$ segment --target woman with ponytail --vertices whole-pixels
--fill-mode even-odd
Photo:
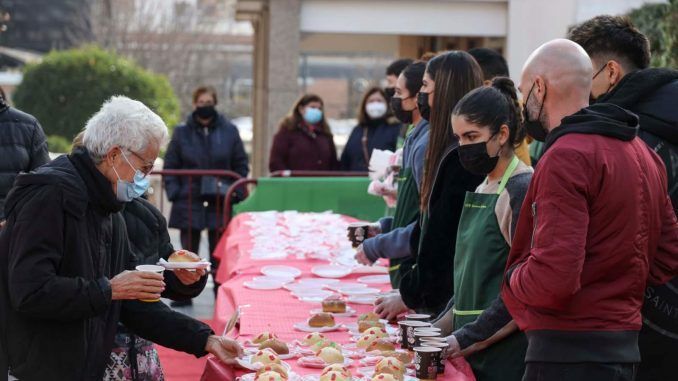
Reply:
[[[423,117],[429,120],[429,140],[425,157],[424,171],[420,194],[420,216],[409,241],[414,254],[399,265],[398,272],[400,276],[399,292],[377,299],[375,310],[382,318],[393,319],[399,314],[408,310],[437,315],[444,309],[453,292],[453,267],[456,233],[466,191],[474,190],[482,180],[482,176],[472,174],[461,166],[457,152],[458,142],[453,135],[450,124],[451,113],[455,105],[465,94],[482,85],[482,72],[475,60],[469,54],[459,51],[452,51],[437,56],[428,62],[420,91],[417,98],[418,109]]]
[[[518,332],[499,295],[500,287],[519,213],[534,170],[518,159],[514,150],[525,139],[520,110],[513,81],[504,77],[496,77],[490,86],[477,89],[463,97],[454,108],[451,119],[454,135],[460,141],[458,150],[461,165],[469,171],[486,177],[474,192],[467,192],[457,232],[454,263],[454,300],[450,302],[450,309],[434,324],[448,333],[453,332],[448,338],[452,356],[465,355],[478,381],[520,381],[524,372],[524,362],[527,343],[523,333]]]

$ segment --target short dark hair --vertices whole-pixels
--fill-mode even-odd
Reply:
[[[218,102],[217,97],[217,93],[215,88],[211,86],[199,86],[193,91],[192,96],[193,103],[196,103],[200,96],[206,93],[210,94],[213,98],[215,106]]]
[[[392,62],[386,69],[386,75],[394,75],[394,76],[398,77],[403,70],[409,65],[413,62],[413,60],[408,58],[402,58],[404,59],[399,59]]]
[[[583,47],[590,57],[616,58],[625,69],[630,70],[647,68],[650,63],[650,46],[648,38],[636,28],[628,17],[622,16],[601,15],[586,21],[570,29],[567,37]]]
[[[415,61],[404,69],[401,74],[405,80],[405,86],[408,91],[410,96],[415,96],[419,91],[422,86],[423,78],[426,68],[426,63],[422,61]]]
[[[498,52],[492,49],[486,48],[475,48],[468,51],[469,54],[475,58],[483,73],[484,80],[491,80],[496,77],[509,77],[509,71],[507,63],[504,57]]]

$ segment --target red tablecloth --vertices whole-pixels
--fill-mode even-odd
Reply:
[[[222,284],[217,294],[214,321],[216,331],[219,335],[223,330],[228,320],[238,306],[243,306],[239,329],[235,333],[242,342],[264,331],[274,332],[283,340],[288,342],[303,337],[306,333],[294,330],[293,323],[306,321],[309,316],[309,309],[321,307],[311,303],[301,302],[291,295],[289,291],[283,289],[270,291],[249,289],[243,286],[243,282],[249,280],[254,276],[259,275],[261,267],[273,264],[283,264],[299,268],[303,273],[300,278],[315,277],[309,272],[313,266],[328,262],[314,259],[298,259],[292,256],[284,260],[254,260],[248,254],[253,245],[249,226],[245,223],[253,218],[246,212],[232,220],[215,250],[221,260],[217,280]],[[202,377],[203,381],[233,380],[244,372],[240,370],[234,370],[210,356]],[[443,380],[447,381],[474,381],[469,365],[462,359],[458,359],[454,365],[448,364]],[[349,334],[344,331],[323,334],[338,343],[349,343]],[[302,375],[318,373],[319,370],[304,368],[297,365],[296,359],[287,361],[296,373]],[[369,305],[349,304],[360,313],[368,312],[373,308]],[[356,317],[336,319],[341,323],[355,322]],[[349,275],[341,280],[350,282],[355,280],[361,275]],[[346,222],[352,221],[350,217],[345,217]],[[383,286],[384,291],[391,286]]]

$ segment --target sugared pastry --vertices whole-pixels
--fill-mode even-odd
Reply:
[[[281,375],[284,379],[288,379],[288,374],[287,369],[280,364],[271,364],[264,366],[257,371],[256,375],[257,377],[264,373],[269,372],[275,372]]]
[[[362,321],[358,321],[358,331],[361,333],[371,328],[384,328],[385,324],[379,321],[373,321],[366,320]]]
[[[259,345],[258,349],[262,349],[269,348],[279,355],[289,354],[289,349],[287,344],[277,339],[273,338],[265,341]]]
[[[329,372],[324,374],[320,376],[319,381],[349,381],[351,380],[350,376],[348,377],[347,377],[340,372],[335,371],[331,371]]]
[[[322,301],[322,306],[323,312],[332,313],[345,313],[347,309],[346,302],[336,295],[334,295],[329,297]]]
[[[377,327],[371,327],[364,331],[363,334],[370,334],[375,336],[379,338],[386,338],[388,337],[388,333],[386,332],[385,328]]]
[[[262,363],[263,365],[276,364],[280,364],[281,362],[277,354],[273,350],[266,348],[267,349],[260,350],[254,355],[252,357],[251,363]]]
[[[311,348],[316,354],[316,355],[324,348],[334,348],[340,350],[341,350],[341,346],[335,342],[326,339],[317,343],[313,346]]]
[[[328,347],[321,349],[317,356],[328,364],[344,364],[344,357],[338,349],[330,347]]]
[[[371,381],[399,381],[397,378],[390,374],[376,374],[372,377]]]
[[[359,348],[366,349],[372,345],[373,343],[379,339],[380,338],[372,334],[362,334],[357,341],[357,347]]]
[[[403,376],[405,373],[405,367],[403,363],[397,359],[393,357],[386,357],[378,362],[375,368],[375,374],[390,374],[394,376],[397,380],[402,380]]]
[[[310,346],[314,345],[319,342],[325,339],[325,336],[320,333],[316,332],[308,334],[304,337],[302,341],[304,345]]]
[[[311,327],[334,327],[336,324],[334,318],[331,314],[327,313],[319,313],[314,315],[309,319],[308,324]]]
[[[361,314],[358,318],[358,322],[365,321],[378,321],[380,320],[379,315],[373,312],[367,312],[369,313]]]
[[[260,344],[267,340],[272,339],[278,337],[276,335],[270,332],[262,332],[253,339],[252,338],[252,343],[256,344]]]
[[[191,256],[190,257],[189,252],[182,250],[178,250],[171,254],[168,258],[168,262],[195,262],[195,258]]]
[[[373,351],[395,351],[395,345],[391,342],[387,340],[383,339],[378,339],[374,341],[366,348],[367,353],[368,352]]]
[[[256,374],[255,381],[286,381],[287,379],[280,374],[276,372],[272,371],[268,371],[260,374]]]
[[[346,366],[342,364],[331,364],[324,368],[321,373],[321,376],[329,372],[339,372],[346,378],[350,378],[353,376],[352,375]]]
[[[411,363],[413,359],[413,355],[411,352],[403,351],[382,351],[382,356],[387,357],[393,357],[397,359],[403,363],[403,364],[407,364]]]

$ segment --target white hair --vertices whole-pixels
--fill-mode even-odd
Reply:
[[[110,149],[116,146],[136,152],[142,152],[150,144],[156,144],[161,148],[165,143],[168,136],[168,130],[161,118],[141,102],[122,96],[113,96],[103,104],[100,110],[89,119],[85,127],[83,142],[96,164],[101,162]]]

